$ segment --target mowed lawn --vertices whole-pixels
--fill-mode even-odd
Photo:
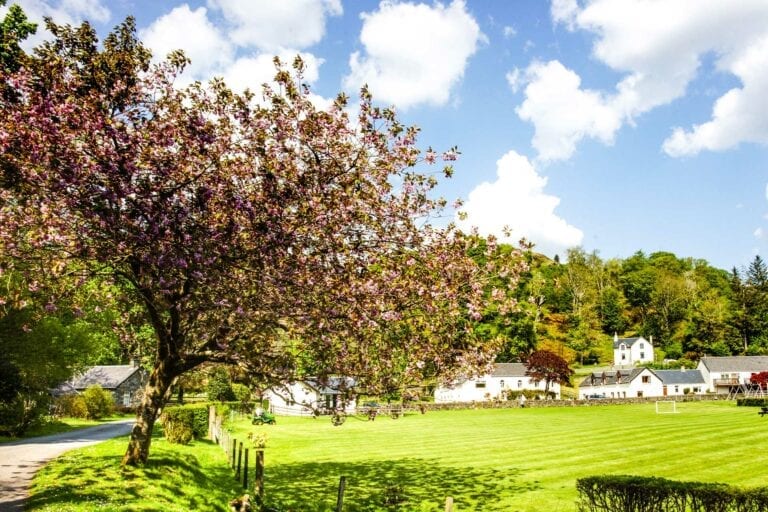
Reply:
[[[266,503],[280,510],[307,511],[334,511],[339,476],[347,476],[344,511],[383,510],[443,510],[446,495],[454,497],[457,511],[575,511],[575,480],[582,476],[601,474],[630,474],[754,486],[765,485],[768,475],[763,454],[768,446],[768,418],[759,417],[755,408],[736,407],[733,402],[678,403],[678,414],[656,414],[654,403],[641,405],[448,411],[411,414],[397,420],[382,416],[371,422],[352,416],[341,427],[333,427],[328,417],[318,419],[278,417],[278,425],[253,427],[245,420],[238,423],[234,433],[242,439],[252,430],[265,430],[269,435],[265,459]],[[404,499],[397,507],[385,504]]]

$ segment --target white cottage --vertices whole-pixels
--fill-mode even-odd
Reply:
[[[482,376],[456,382],[449,386],[439,386],[435,391],[435,403],[486,401],[497,399],[506,399],[508,391],[522,391],[526,390],[540,392],[543,397],[545,390],[545,382],[535,380],[526,374],[526,366],[522,363],[496,363],[492,372]],[[560,398],[560,384],[551,382],[549,391],[554,393],[556,398]]]
[[[263,397],[269,401],[270,411],[276,414],[283,415],[297,416],[330,413],[331,411],[342,410],[347,413],[354,413],[356,406],[356,402],[352,394],[346,391],[352,390],[355,384],[354,379],[337,377],[333,377],[323,384],[316,379],[308,379],[304,381],[294,382],[266,390]]]
[[[648,341],[643,336],[630,338],[620,338],[615,333],[613,342],[614,360],[614,366],[619,367],[629,367],[644,363],[654,362],[654,354],[652,342],[652,335]]]
[[[748,388],[752,374],[768,371],[768,356],[737,356],[715,357],[706,356],[701,358],[697,367],[702,374],[707,384],[709,390],[718,394],[726,394]]]
[[[579,385],[579,399],[625,398],[679,396],[689,394],[704,394],[707,390],[705,381],[701,373],[697,370],[654,370],[647,368],[634,368],[629,370],[619,370],[607,372],[593,373],[586,377]]]

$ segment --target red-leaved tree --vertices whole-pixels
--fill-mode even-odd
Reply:
[[[303,63],[297,59],[292,72],[279,65],[274,87],[265,87],[259,98],[232,93],[221,80],[180,88],[173,83],[187,62],[179,52],[160,65],[150,65],[150,54],[136,38],[133,21],[128,19],[100,45],[92,28],[49,26],[56,39],[40,48],[18,71],[0,75],[7,90],[0,105],[0,166],[7,185],[0,190],[0,248],[15,271],[34,272],[39,282],[55,283],[61,275],[107,276],[125,296],[126,305],[140,305],[155,334],[152,369],[123,462],[132,465],[147,461],[153,425],[175,378],[205,362],[237,364],[260,376],[286,380],[300,374],[351,376],[368,393],[388,389],[394,382],[489,365],[499,344],[477,338],[472,327],[482,314],[487,275],[500,272],[515,278],[517,268],[478,267],[466,254],[477,240],[450,227],[439,229],[430,222],[445,204],[430,195],[438,180],[416,169],[438,159],[432,149],[422,155],[416,145],[417,129],[400,125],[392,110],[376,108],[366,90],[362,92],[357,117],[350,120],[343,94],[326,111],[314,107],[302,82]],[[504,307],[511,304],[506,291],[490,295]],[[456,151],[447,151],[442,160],[455,160]]]
[[[573,372],[569,367],[567,361],[553,352],[546,350],[537,350],[530,354],[525,363],[526,369],[526,375],[531,376],[534,380],[541,381],[545,381],[545,393],[548,393],[551,383],[568,384],[569,379]]]

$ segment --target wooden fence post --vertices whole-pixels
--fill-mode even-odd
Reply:
[[[447,497],[446,499],[445,508],[445,512],[453,512],[454,508],[453,507],[454,503],[452,497]]]
[[[237,459],[236,478],[238,480],[239,480],[241,475],[241,466],[243,450],[243,443],[241,442],[240,441],[239,446]]]
[[[249,450],[247,447],[245,450],[244,464],[243,475],[243,488],[247,490],[248,488],[248,470],[249,454]]]
[[[257,506],[257,510],[262,511],[264,504],[264,449],[257,449],[255,453],[254,490],[254,494]]]
[[[232,439],[232,452],[231,450],[232,461],[231,459],[232,468],[235,469],[236,465],[236,457],[237,445],[237,441],[236,439]]]
[[[346,476],[341,476],[340,478],[338,491],[336,508],[336,512],[342,512],[343,504],[343,498],[345,489],[346,481]]]

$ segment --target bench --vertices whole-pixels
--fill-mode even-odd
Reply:
[[[768,414],[768,406],[763,406],[759,412],[757,413],[761,416]]]

